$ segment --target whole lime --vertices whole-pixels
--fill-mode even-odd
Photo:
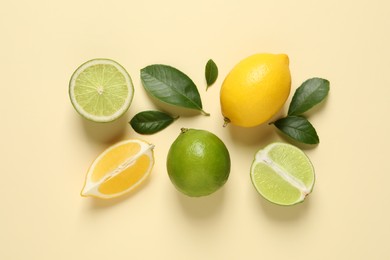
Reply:
[[[231,164],[228,150],[223,142],[217,136],[210,132],[205,130],[189,129],[182,129],[181,133],[173,143],[170,148],[167,158],[167,169],[169,177],[174,186],[181,192],[192,197],[206,196],[216,191],[225,184],[229,176]]]

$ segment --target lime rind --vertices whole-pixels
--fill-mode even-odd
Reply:
[[[307,195],[311,193],[315,182],[315,175],[313,166],[308,157],[298,148],[292,145],[284,143],[273,143],[256,153],[255,158],[251,167],[251,179],[254,186],[258,193],[267,200],[275,204],[287,206],[303,202]]]
[[[172,144],[169,150],[166,163],[168,175],[172,183],[179,192],[191,197],[196,197],[207,196],[222,188],[228,180],[230,172],[231,166],[229,151],[223,142],[219,137],[208,131],[204,130],[182,128],[182,132]]]
[[[69,84],[69,94],[72,104],[77,112],[85,118],[95,122],[110,122],[116,120],[128,110],[132,101],[134,93],[134,87],[130,76],[123,66],[113,60],[100,58],[87,61],[78,67],[71,77]],[[99,95],[99,91],[98,86],[104,84],[105,86],[105,91],[104,95]],[[118,88],[118,84],[122,84],[123,88]],[[100,67],[95,65],[112,65]],[[108,68],[113,71],[103,71]],[[81,86],[83,88],[74,88],[77,86]],[[118,77],[123,79],[118,82]],[[109,75],[112,77],[106,77],[103,75]],[[96,71],[100,69],[102,71]],[[115,87],[115,89],[110,89]]]

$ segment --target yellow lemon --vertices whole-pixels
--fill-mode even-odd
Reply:
[[[97,157],[88,170],[84,186],[81,195],[107,199],[117,197],[126,193],[132,190],[144,181],[150,174],[154,164],[153,145],[138,139],[132,139],[120,142],[112,146],[107,149]]]
[[[275,115],[282,107],[286,101],[289,95],[291,86],[291,77],[289,67],[289,59],[287,55],[283,54],[256,54],[242,60],[232,69],[223,82],[220,93],[220,98],[222,113],[225,118],[225,122],[230,122],[235,125],[245,127],[251,127],[259,125],[267,121]]]

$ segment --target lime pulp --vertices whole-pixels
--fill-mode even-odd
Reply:
[[[133,97],[134,89],[130,75],[127,72],[120,64],[112,60],[106,59],[93,59],[82,64],[72,75],[69,85],[69,94],[72,103],[77,112],[87,119],[97,122],[109,122],[118,118],[127,111],[131,103]]]

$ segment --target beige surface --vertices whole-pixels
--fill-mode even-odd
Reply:
[[[389,259],[390,213],[389,119],[390,103],[389,51],[390,2],[384,0],[364,1],[178,1],[37,1],[2,1],[0,7],[1,143],[0,147],[1,165],[0,259],[281,259]],[[266,202],[256,193],[250,182],[248,169],[255,152],[264,145],[281,138],[270,125],[245,130],[230,126],[224,130],[219,109],[219,89],[223,79],[232,66],[242,58],[257,52],[283,52],[289,55],[294,89],[306,79],[315,76],[327,78],[331,83],[330,97],[309,117],[321,137],[321,145],[306,151],[316,167],[317,179],[314,191],[305,203],[294,207],[279,207]],[[156,164],[149,181],[133,194],[114,201],[100,201],[79,196],[88,166],[101,151],[116,141],[138,136],[127,123],[135,113],[156,106],[146,94],[139,80],[139,69],[154,63],[165,63],[176,67],[187,73],[198,85],[205,109],[212,116],[195,115],[181,118],[163,132],[143,138],[155,143]],[[230,179],[222,190],[207,198],[191,199],[176,192],[168,178],[165,167],[166,152],[182,126],[211,130],[222,138],[231,152],[232,168]],[[134,101],[127,115],[115,124],[99,125],[84,121],[74,110],[68,98],[68,82],[72,73],[82,62],[95,57],[111,58],[122,64],[132,76],[136,91]],[[215,85],[206,92],[203,68],[210,57],[219,65],[220,75]]]

